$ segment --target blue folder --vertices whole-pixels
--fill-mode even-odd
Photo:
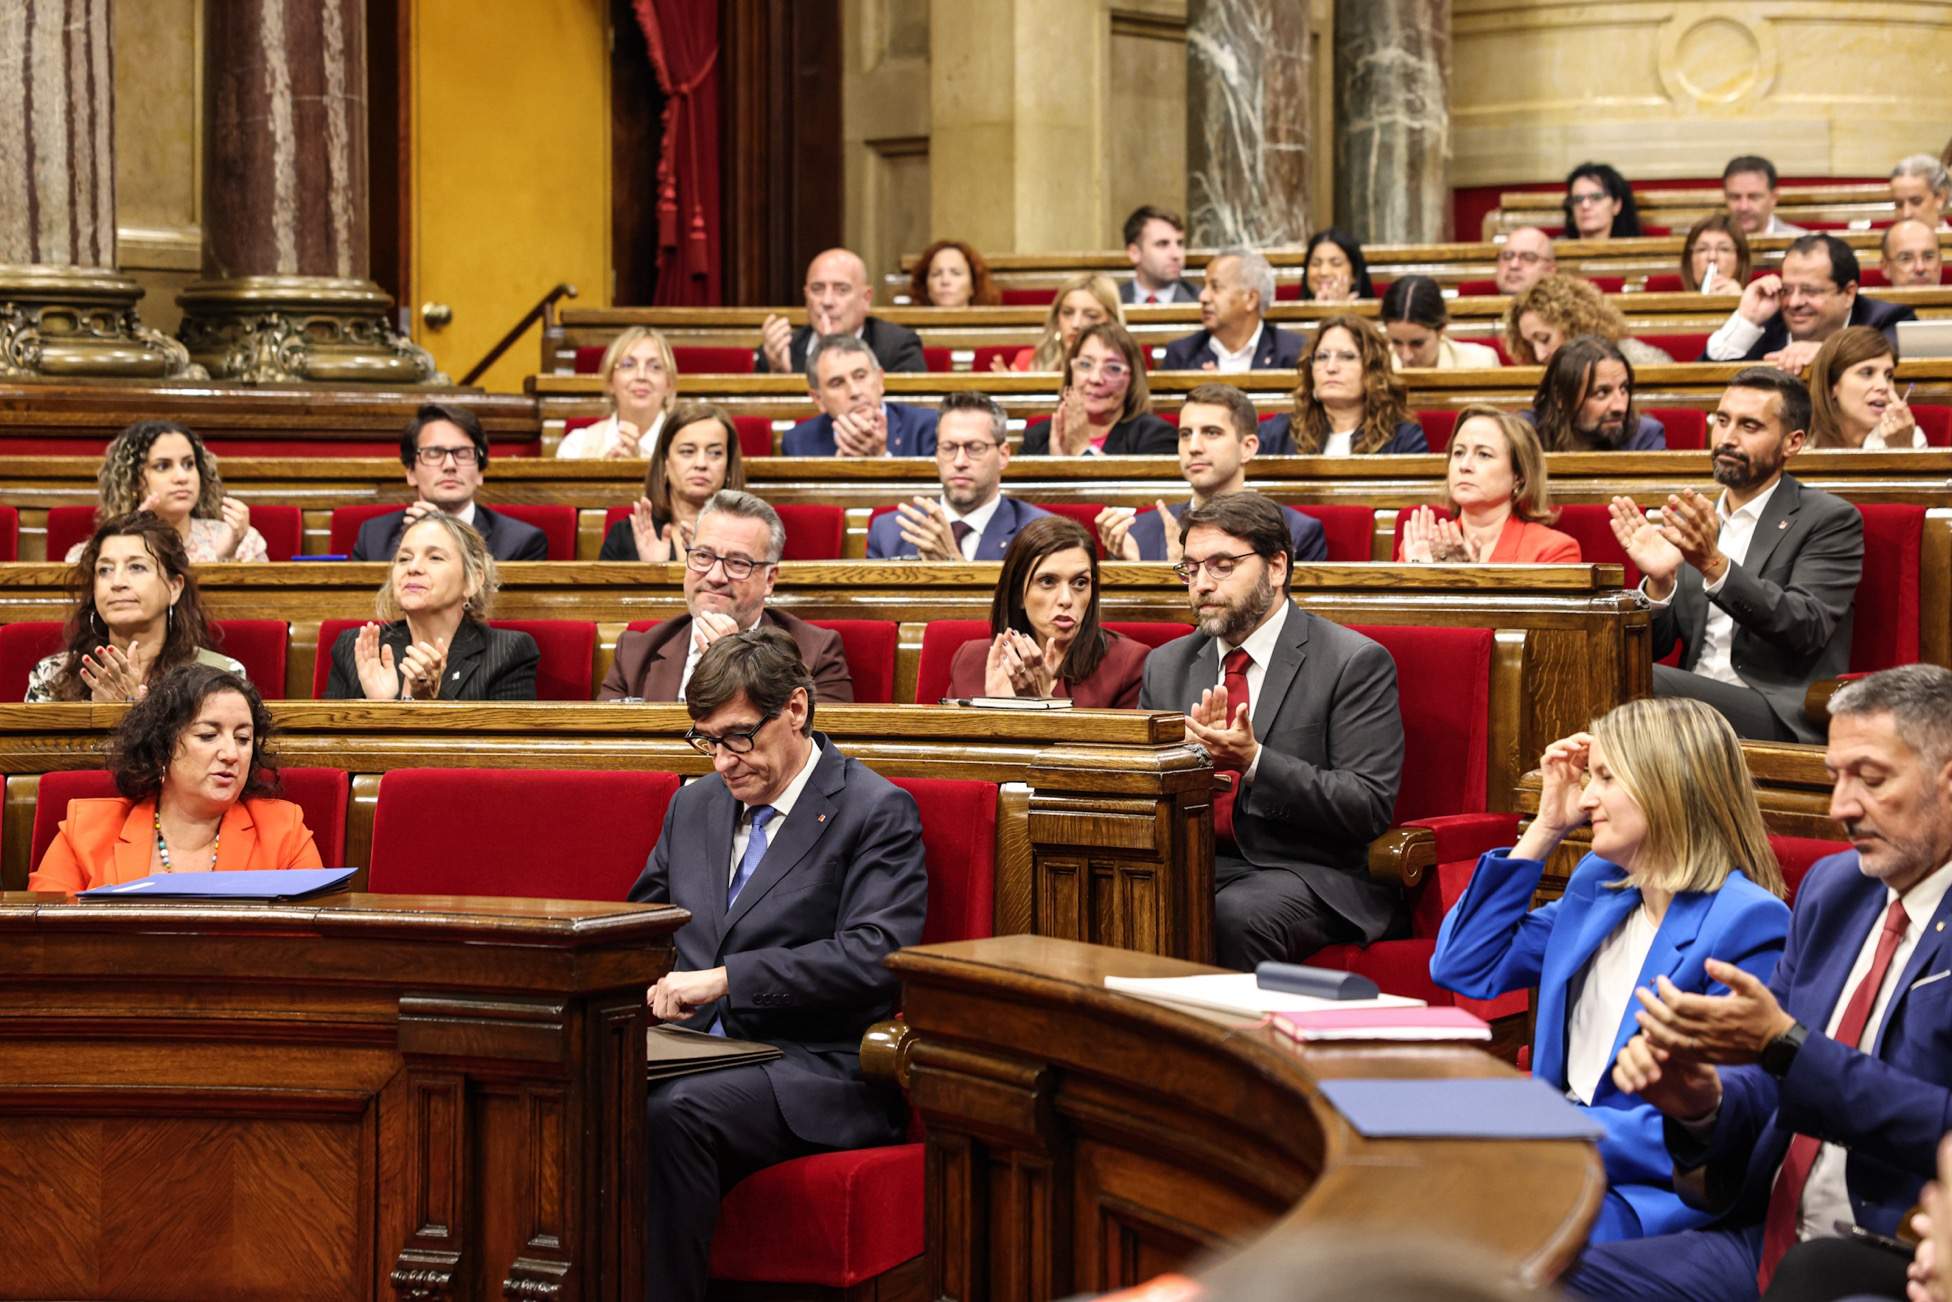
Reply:
[[[76,895],[77,900],[109,900],[126,898],[184,900],[292,901],[330,893],[342,889],[357,871],[354,867],[306,870],[276,870],[154,874],[124,883],[94,888]]]
[[[1529,1075],[1517,1078],[1460,1078],[1420,1080],[1354,1078],[1322,1081],[1319,1090],[1365,1138],[1466,1138],[1599,1140],[1603,1129],[1561,1092]]]

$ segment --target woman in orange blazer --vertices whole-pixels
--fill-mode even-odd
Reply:
[[[1482,404],[1461,411],[1450,447],[1443,506],[1455,518],[1445,518],[1428,507],[1418,507],[1404,523],[1396,559],[1412,563],[1456,562],[1486,564],[1578,563],[1583,557],[1577,540],[1548,526],[1558,515],[1551,509],[1545,459],[1536,431],[1522,418]]]
[[[108,764],[124,797],[72,801],[60,829],[28,883],[29,890],[74,892],[162,873],[322,867],[314,840],[297,805],[260,794],[273,788],[277,771],[265,746],[271,729],[269,714],[255,691],[239,676],[206,664],[193,664],[169,673],[125,716],[108,743]]]

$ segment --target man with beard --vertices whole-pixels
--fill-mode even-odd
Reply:
[[[1633,367],[1617,344],[1590,334],[1568,342],[1554,353],[1535,394],[1533,409],[1521,414],[1535,426],[1545,451],[1644,451],[1666,449],[1665,429],[1657,419],[1638,412],[1632,404]]]
[[[1014,536],[1025,524],[1049,512],[1001,493],[1002,476],[1010,460],[1006,412],[993,398],[979,391],[948,394],[939,406],[935,452],[942,489],[939,499],[918,496],[875,518],[870,525],[867,549],[868,559],[915,558],[944,561],[1001,561]]]
[[[1655,611],[1653,656],[1660,659],[1680,637],[1687,645],[1680,668],[1654,665],[1655,694],[1693,696],[1719,709],[1744,738],[1818,743],[1823,737],[1802,712],[1807,685],[1848,670],[1854,597],[1864,561],[1862,518],[1852,505],[1784,473],[1785,462],[1805,445],[1812,407],[1803,382],[1772,367],[1749,367],[1735,375],[1708,422],[1715,479],[1724,489],[1715,503],[1695,490],[1668,496],[1660,525],[1651,524],[1630,497],[1612,498],[1612,531],[1642,572],[1641,599]]]
[[[1828,234],[1805,234],[1787,247],[1780,272],[1759,276],[1746,286],[1736,310],[1711,336],[1699,361],[1766,361],[1794,374],[1804,371],[1826,340],[1848,325],[1863,325],[1882,330],[1896,348],[1895,324],[1917,318],[1914,308],[1872,299],[1859,293],[1860,269],[1855,253],[1846,242]]]
[[[1666,982],[1638,992],[1640,1032],[1624,1046],[1613,1068],[1613,1083],[1653,1104],[1665,1117],[1663,1137],[1681,1196],[1721,1217],[1702,1229],[1604,1245],[1588,1251],[1561,1284],[1578,1296],[1609,1299],[1904,1297],[1906,1258],[1837,1237],[1846,1226],[1895,1237],[1937,1166],[1936,1151],[1952,1110],[1952,1053],[1946,1033],[1952,956],[1952,671],[1910,664],[1848,684],[1831,699],[1826,765],[1835,780],[1829,809],[1853,847],[1813,864],[1797,890],[1787,946],[1767,985],[1733,965],[1709,963],[1709,975],[1729,987],[1719,996],[1682,993]]]
[[[885,378],[880,360],[868,345],[852,334],[831,334],[818,337],[807,352],[806,375],[810,396],[822,413],[791,428],[782,439],[783,455],[868,457],[932,455],[935,449],[937,412],[930,408],[885,401]]]
[[[1292,563],[1290,529],[1279,505],[1254,492],[1218,496],[1186,511],[1177,522],[1183,561],[1174,569],[1187,584],[1197,629],[1148,655],[1139,708],[1185,711],[1187,741],[1205,747],[1217,771],[1233,780],[1213,795],[1216,954],[1223,966],[1247,971],[1263,960],[1300,961],[1331,943],[1374,941],[1389,929],[1401,900],[1397,891],[1367,873],[1367,845],[1389,825],[1398,790],[1403,743],[1394,661],[1381,645],[1295,606],[1287,595]]]

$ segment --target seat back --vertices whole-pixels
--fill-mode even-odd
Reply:
[[[538,645],[537,700],[588,702],[594,697],[593,682],[596,630],[595,622],[570,620],[506,621],[490,621],[491,627],[528,633]],[[332,618],[320,622],[312,686],[312,699],[322,699],[330,677],[332,649],[340,634],[360,627],[369,620]]]
[[[1621,564],[1625,572],[1625,586],[1632,588],[1639,586],[1641,575],[1620,544],[1611,527],[1609,507],[1604,503],[1577,503],[1558,506],[1559,517],[1553,527],[1572,537],[1580,544],[1582,561],[1589,563]]]
[[[1901,503],[1861,503],[1856,505],[1864,524],[1864,552],[1861,576],[1855,599],[1850,664],[1851,672],[1868,672],[1918,661],[1920,642],[1922,539],[1926,507]]]
[[[284,699],[290,629],[283,620],[220,620],[212,622],[212,649],[237,660],[244,665],[248,678],[264,700]]]
[[[1163,621],[1105,621],[1104,627],[1152,648],[1157,648],[1193,632],[1191,625],[1179,622]]]
[[[1458,414],[1456,408],[1435,408],[1431,409],[1420,409],[1414,412],[1414,418],[1424,431],[1428,448],[1435,453],[1446,452],[1454,433]]]
[[[343,555],[351,553],[359,532],[367,520],[404,509],[403,504],[367,503],[332,508],[329,524],[329,549],[331,553]]]
[[[926,626],[918,661],[915,702],[922,704],[936,704],[947,694],[951,665],[955,652],[966,642],[990,637],[990,626],[988,620],[933,620]]]
[[[688,345],[674,345],[672,349],[675,364],[680,375],[707,374],[748,374],[754,371],[754,353],[749,348]]]
[[[62,649],[62,623],[55,621],[20,621],[0,626],[0,702],[17,703],[24,699],[30,674],[37,661]]]
[[[735,415],[733,419],[742,456],[749,458],[773,455],[775,445],[772,420],[769,416]]]
[[[891,620],[809,620],[811,624],[840,634],[856,703],[892,703],[899,642],[898,624]]]
[[[1666,353],[1677,363],[1691,363],[1705,351],[1710,336],[1708,332],[1655,333],[1642,332],[1634,336],[1642,342]]]
[[[13,562],[19,560],[19,519],[17,509],[9,505],[0,504],[0,562]]]
[[[1396,662],[1399,705],[1405,731],[1402,776],[1392,822],[1485,811],[1490,719],[1490,686],[1495,632],[1491,629],[1414,626],[1350,626],[1352,630],[1379,642]]]
[[[96,525],[96,507],[92,505],[66,505],[50,507],[47,514],[45,556],[50,563],[65,563],[68,552],[78,544],[87,542]]]
[[[1919,428],[1923,431],[1928,445],[1935,447],[1952,446],[1952,406],[1916,404],[1910,407]]]
[[[380,779],[367,889],[376,893],[460,895],[620,901],[645,867],[680,781],[669,773],[421,768],[391,770]]]
[[[925,944],[986,938],[994,933],[994,873],[997,832],[997,787],[991,782],[901,777],[890,780],[915,798],[920,815],[929,886],[928,906],[923,938]]]
[[[577,518],[577,508],[567,505],[493,504],[493,511],[541,530],[547,542],[547,559],[553,561],[573,561],[576,557],[575,549]]]
[[[1809,869],[1821,858],[1850,849],[1849,842],[1773,834],[1768,837],[1770,846],[1789,889],[1789,902],[1793,905],[1796,893]]]
[[[785,503],[774,506],[785,529],[786,539],[781,559],[793,561],[835,560],[841,558],[845,523],[843,507],[823,504]]]
[[[349,804],[349,780],[345,769],[311,767],[281,767],[279,797],[300,806],[306,827],[312,832],[323,865],[334,867],[344,866],[347,816]],[[109,771],[96,769],[43,773],[38,783],[29,863],[37,866],[57,834],[60,821],[65,818],[70,800],[119,796]]]
[[[1323,527],[1327,558],[1331,562],[1366,562],[1372,560],[1376,510],[1370,507],[1351,505],[1297,505],[1294,509],[1318,521]]]
[[[1664,428],[1667,449],[1697,451],[1706,448],[1706,413],[1700,409],[1683,407],[1660,407],[1646,409],[1645,413],[1656,418]],[[1698,351],[1678,360],[1690,360],[1699,355]]]
[[[1083,527],[1092,540],[1093,551],[1102,560],[1104,555],[1096,524],[1097,516],[1105,509],[1103,503],[1089,502],[1044,501],[1032,504],[1053,514],[1065,516]]]

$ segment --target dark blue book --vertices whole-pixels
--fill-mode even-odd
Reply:
[[[75,896],[79,900],[161,899],[166,900],[228,900],[277,902],[307,899],[343,890],[357,868],[340,868],[152,874],[136,880],[90,889]]]
[[[1603,1129],[1562,1093],[1536,1077],[1454,1078],[1426,1080],[1352,1078],[1322,1081],[1318,1087],[1350,1124],[1366,1138],[1467,1138],[1599,1140]]]

